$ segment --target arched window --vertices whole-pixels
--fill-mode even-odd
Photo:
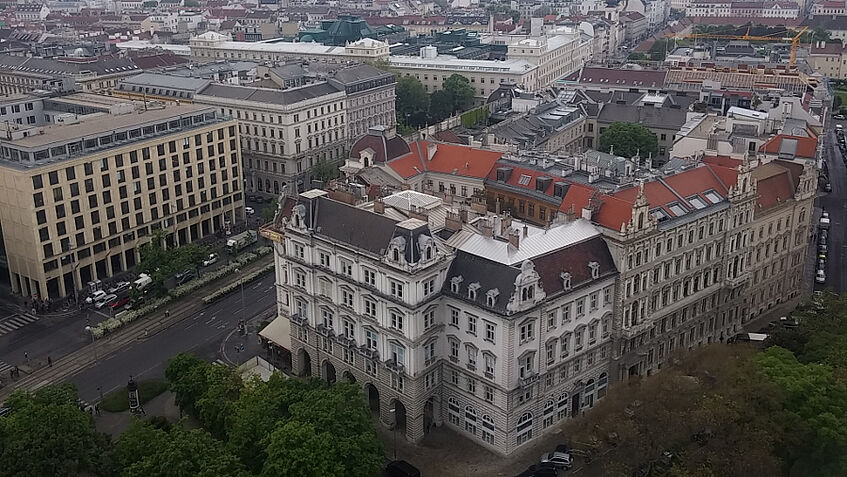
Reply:
[[[427,246],[426,249],[426,260],[431,260],[433,256],[433,247],[431,246]]]
[[[271,189],[270,180],[266,179],[265,182],[265,190],[269,192],[271,191]]]
[[[394,261],[399,261],[399,250],[396,248],[394,248],[392,252],[392,257]]]
[[[608,377],[607,373],[603,373],[598,377],[597,389],[596,396],[597,394],[597,399],[601,399],[605,396],[608,384]]]
[[[555,407],[555,403],[553,399],[549,399],[546,403],[543,410],[543,417],[542,428],[546,428],[553,424],[553,416]]]
[[[476,435],[477,431],[477,414],[474,408],[468,405],[465,409],[465,431],[470,433]]]
[[[263,184],[261,180],[257,180],[256,183],[258,191],[263,191]]]
[[[589,408],[593,407],[595,397],[594,393],[595,389],[595,382],[592,378],[586,382],[583,393],[583,397],[582,408]]]
[[[278,181],[275,180],[273,183],[274,188],[274,192],[275,194],[279,194],[280,190]]]
[[[450,423],[456,426],[460,426],[460,408],[458,402],[453,396],[448,399],[448,418]]]
[[[490,444],[494,444],[495,429],[495,425],[493,419],[488,415],[482,415],[482,425],[481,436],[484,441]]]
[[[557,402],[557,419],[560,420],[567,417],[569,396],[567,392],[561,394]]]
[[[521,416],[517,422],[516,430],[517,432],[517,445],[520,445],[526,442],[532,438],[533,417],[531,412],[525,412]]]

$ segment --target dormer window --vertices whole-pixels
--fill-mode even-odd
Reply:
[[[534,285],[530,285],[528,286],[524,286],[522,289],[522,299],[523,301],[532,300],[534,297]]]
[[[563,289],[566,290],[570,290],[571,288],[571,275],[569,272],[565,272],[563,271],[560,275],[561,278],[563,282]]]
[[[463,276],[457,276],[452,278],[451,279],[451,292],[454,293],[459,293],[459,291],[460,285],[463,280]]]
[[[399,261],[399,251],[396,247],[392,252],[392,259],[395,261]]]
[[[591,261],[588,265],[591,271],[592,280],[593,279],[597,279],[599,276],[599,263],[595,261]]]
[[[495,307],[497,298],[499,295],[499,290],[497,289],[491,289],[493,290],[489,290],[486,294],[486,300],[487,306],[491,307]]]
[[[427,246],[426,249],[425,254],[426,260],[431,260],[433,257],[433,247],[431,246]]]
[[[476,282],[471,284],[468,287],[468,298],[472,300],[476,300],[477,298],[477,293],[480,287],[480,283]]]

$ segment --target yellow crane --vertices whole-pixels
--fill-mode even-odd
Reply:
[[[765,36],[754,36],[750,35],[750,31],[751,27],[748,26],[747,32],[743,35],[702,34],[677,35],[676,38],[687,39],[715,39],[736,40],[759,41],[790,41],[791,43],[789,66],[794,68],[796,59],[796,53],[800,37],[808,30],[808,26],[804,26],[797,34],[792,37],[777,37],[773,35],[789,32],[787,31]]]

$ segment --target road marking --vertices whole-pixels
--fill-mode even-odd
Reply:
[[[213,362],[212,363],[213,366],[227,366],[227,362],[226,364],[223,360],[219,359],[217,359]]]
[[[7,318],[0,322],[0,336],[7,334],[22,327],[39,320],[40,317],[29,314],[18,314]]]
[[[13,366],[9,364],[2,361],[0,361],[0,378],[1,378],[3,374],[1,374],[8,371],[8,370],[13,368]]]
[[[257,284],[250,288],[253,290],[257,289],[262,285],[261,283],[257,283]],[[845,205],[847,205],[846,203]]]
[[[213,317],[204,323],[207,325],[210,324],[214,321],[215,318]]]

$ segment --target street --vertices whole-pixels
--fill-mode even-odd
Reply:
[[[835,123],[847,125],[845,121],[831,121],[828,128],[824,133],[824,155],[829,171],[829,179],[833,192],[821,194],[818,200],[818,206],[830,213],[831,227],[828,237],[828,253],[826,265],[826,283],[822,285],[817,284],[815,288],[820,289],[830,288],[839,293],[845,290],[845,284],[847,284],[847,256],[845,249],[844,227],[847,222],[847,167],[844,163],[833,128]],[[817,227],[818,214],[815,219],[814,227]]]
[[[140,379],[163,376],[167,360],[180,352],[192,352],[209,361],[218,360],[221,343],[225,336],[236,328],[238,320],[242,318],[241,294],[237,291],[160,333],[145,338],[139,335],[137,342],[124,350],[106,357],[98,357],[97,363],[72,376],[69,380],[77,386],[80,398],[91,403],[99,399],[101,388],[103,395],[126,384],[130,375]],[[276,295],[274,291],[273,274],[269,274],[261,279],[246,285],[244,289],[244,299],[247,306],[243,318],[249,321],[253,317],[264,317],[270,309],[275,309]],[[255,333],[250,333],[244,340],[257,340]]]

